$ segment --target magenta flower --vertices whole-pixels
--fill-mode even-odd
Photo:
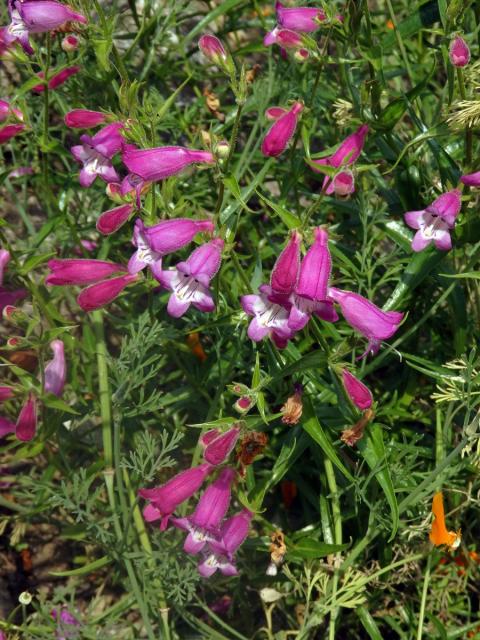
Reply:
[[[15,396],[12,388],[8,386],[2,386],[4,385],[0,386],[0,402],[3,402],[10,399]]]
[[[58,339],[51,341],[50,346],[54,355],[53,359],[47,363],[44,372],[44,391],[47,393],[51,393],[58,397],[62,395],[66,380],[66,363],[64,349],[64,345],[62,341]]]
[[[350,399],[357,408],[363,411],[371,407],[373,403],[373,399],[372,394],[368,387],[346,369],[343,369],[342,374],[342,378],[345,389]]]
[[[404,218],[407,225],[414,229],[418,230],[413,239],[412,244],[412,249],[416,252],[422,251],[433,241],[437,249],[444,250],[450,250],[452,246],[450,232],[455,226],[455,220],[459,213],[461,208],[461,195],[460,190],[456,189],[441,195],[430,205],[426,209],[418,211],[411,211],[404,214]]]
[[[57,623],[56,636],[55,634],[56,640],[76,640],[80,637],[78,629],[81,625],[78,619],[70,613],[66,607],[62,606],[52,610],[51,613],[52,617]]]
[[[3,283],[6,269],[11,257],[9,252],[4,249],[0,249],[0,314],[7,307],[11,305],[15,305],[17,301],[23,298],[27,295],[27,291],[24,289],[19,289],[11,291],[3,287]]]
[[[95,283],[114,274],[126,271],[125,267],[119,264],[100,260],[90,259],[52,259],[48,263],[51,272],[45,280],[46,284],[55,285],[81,285]]]
[[[115,208],[102,213],[98,219],[96,225],[97,230],[104,235],[110,235],[117,231],[130,217],[134,209],[133,205],[129,204],[124,204]]]
[[[357,161],[364,147],[365,139],[369,129],[367,125],[362,125],[352,134],[347,137],[333,154],[327,157],[313,160],[313,163],[323,166],[328,166],[339,169],[353,164]],[[341,195],[346,195],[354,191],[354,184],[353,177],[350,172],[340,171],[332,180],[329,176],[325,176],[323,187],[327,196],[335,192]],[[314,171],[320,172],[322,171],[314,169]]]
[[[22,132],[26,127],[24,124],[9,124],[11,125],[6,125],[0,128],[0,144],[4,144]]]
[[[0,416],[0,439],[7,435],[11,433],[15,433],[16,429],[16,424],[7,419],[7,418]]]
[[[145,181],[158,181],[177,174],[190,165],[203,163],[208,164],[212,164],[216,161],[214,157],[210,152],[190,149],[178,146],[162,147],[141,150],[137,149],[124,149],[122,157],[123,162],[131,173],[141,178]]]
[[[480,171],[479,171],[461,176],[460,181],[461,182],[467,186],[478,187],[480,187]]]
[[[271,273],[270,283],[272,290],[275,294],[282,294],[288,296],[292,293],[297,282],[300,265],[300,245],[302,237],[297,231],[293,231],[287,244],[276,261]]]
[[[22,167],[18,167],[10,172],[7,177],[10,179],[15,179],[20,178],[27,175],[31,175],[35,172],[34,171],[32,167],[28,167],[24,166]]]
[[[302,102],[295,102],[292,106],[290,110],[279,116],[275,122],[264,137],[261,147],[262,154],[268,157],[276,157],[282,154],[285,150],[296,129],[299,115],[303,110],[304,107]],[[271,108],[268,112],[268,117],[271,118],[274,112]]]
[[[276,43],[284,49],[302,49],[304,46],[304,42],[300,34],[292,30],[286,29],[278,29],[276,35]]]
[[[307,33],[315,32],[320,27],[320,23],[326,20],[325,12],[321,8],[305,7],[286,7],[277,1],[275,6],[277,15],[277,26],[270,32],[266,35],[263,42],[266,47],[278,41],[276,38],[279,30],[285,29]]]
[[[451,41],[449,52],[449,57],[451,64],[457,67],[464,67],[469,63],[470,59],[470,50],[467,44],[464,39],[458,36]]]
[[[37,426],[37,422],[36,399],[34,395],[30,393],[18,416],[16,424],[16,438],[22,441],[29,441],[33,439],[35,435]]]
[[[236,474],[235,470],[231,468],[225,468],[220,473],[217,479],[209,485],[201,497],[192,515],[184,518],[173,518],[172,523],[177,527],[186,530],[188,534],[184,544],[185,553],[195,554],[202,550],[206,543],[215,539],[220,534],[220,524],[229,507],[231,495],[231,486]]]
[[[373,355],[378,352],[381,342],[390,338],[397,330],[404,316],[402,312],[391,311],[385,312],[370,301],[359,294],[335,288],[329,288],[328,293],[329,297],[339,304],[343,315],[352,328],[362,334],[368,341],[367,349],[360,358],[366,356],[369,352]]]
[[[11,116],[13,116],[18,120],[23,121],[24,117],[22,111],[16,108],[11,107],[10,103],[4,100],[0,100],[0,122],[4,121]]]
[[[295,287],[288,322],[289,328],[294,331],[298,331],[304,328],[313,314],[329,322],[335,322],[338,318],[332,302],[328,297],[328,284],[331,272],[331,258],[328,246],[328,232],[320,227],[314,231],[315,237],[314,242],[307,252],[301,263],[299,277]]]
[[[221,254],[224,243],[220,238],[216,238],[211,241],[202,245],[193,251],[185,262],[179,262],[175,268],[161,271],[156,277],[163,287],[172,292],[168,302],[167,311],[173,317],[177,318],[182,316],[192,305],[199,310],[205,312],[212,312],[215,308],[215,304],[209,289],[210,280],[217,274],[221,261]]]
[[[239,575],[234,560],[235,553],[247,537],[253,513],[244,508],[241,512],[226,520],[222,526],[220,534],[216,540],[208,541],[209,552],[203,561],[198,566],[199,573],[204,577],[208,578],[218,570],[223,574],[229,576]]]
[[[204,34],[199,40],[198,45],[201,51],[205,56],[208,59],[215,64],[222,65],[227,61],[227,53],[222,42],[215,36],[210,34]]]
[[[245,313],[253,318],[248,327],[248,334],[249,338],[256,342],[260,341],[269,335],[278,348],[286,348],[288,340],[292,338],[295,332],[288,325],[289,315],[291,304],[285,300],[285,296],[275,294],[269,285],[261,285],[259,288],[259,294],[250,294],[241,297],[241,304]]]
[[[136,281],[139,276],[128,274],[107,280],[91,285],[82,291],[77,298],[78,305],[85,311],[89,312],[100,308],[110,303],[119,296],[122,291],[130,284]]]
[[[78,73],[82,68],[78,66],[71,66],[73,67],[68,67],[50,77],[48,81],[48,88],[52,90],[56,88],[64,83],[72,76]],[[36,93],[41,93],[45,91],[45,84],[38,84],[33,87],[32,91]],[[38,77],[42,79],[44,78],[44,73],[39,71]]]
[[[72,128],[90,128],[105,123],[106,117],[104,113],[83,109],[75,109],[65,114],[64,121],[67,127]]]
[[[3,285],[5,271],[8,264],[10,260],[11,256],[9,251],[4,249],[0,249],[0,286]]]
[[[213,470],[212,466],[205,462],[204,464],[191,468],[176,475],[164,484],[158,487],[151,489],[139,489],[139,496],[149,501],[143,512],[144,519],[148,522],[160,520],[160,531],[167,529],[169,519],[179,505],[186,501],[200,488],[208,474]]]
[[[224,433],[216,429],[209,430],[200,437],[200,442],[204,449],[203,455],[205,460],[210,464],[216,466],[221,464],[226,461],[234,448],[240,434],[240,427],[233,427]]]
[[[80,183],[82,187],[90,187],[97,175],[106,182],[118,182],[120,179],[112,164],[111,159],[116,153],[120,151],[124,142],[120,132],[123,126],[121,123],[112,123],[99,131],[95,136],[91,137],[85,134],[80,137],[82,145],[78,145],[71,148],[71,153],[77,161],[84,165],[80,172]]]
[[[33,54],[33,49],[30,44],[29,39],[30,34],[48,32],[58,28],[66,22],[73,21],[83,23],[87,23],[87,19],[81,14],[75,12],[67,6],[60,3],[54,0],[9,0],[8,5],[10,14],[11,22],[4,37],[5,42],[9,44],[15,41],[19,42],[27,54]]]

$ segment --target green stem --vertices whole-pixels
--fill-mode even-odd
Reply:
[[[335,474],[332,462],[326,457],[324,464],[328,487],[331,494],[331,504],[333,520],[335,544],[342,544],[342,524],[340,504],[338,494],[338,489],[336,481]],[[328,636],[329,640],[335,640],[336,635],[335,630],[338,613],[338,609],[335,604],[338,585],[339,573],[339,567],[340,553],[335,556],[335,565],[332,583],[332,607],[329,624],[329,632]]]
[[[43,127],[42,144],[43,148],[42,155],[42,163],[43,185],[47,195],[46,202],[49,203],[51,199],[49,185],[49,168],[48,151],[49,129],[49,97],[50,97],[48,84],[49,76],[49,69],[51,61],[51,34],[47,33],[46,46],[47,51],[44,69],[43,115]]]
[[[394,27],[394,31],[398,46],[400,50],[403,61],[411,82],[413,86],[413,77],[412,72],[409,61],[400,31],[399,31],[397,22],[394,10],[392,5],[391,0],[386,0],[387,6],[391,21]]]
[[[102,311],[97,310],[92,313],[93,327],[96,344],[96,350],[99,385],[99,395],[100,409],[102,428],[102,436],[105,466],[107,470],[113,467],[112,422],[111,402],[110,404],[111,395],[108,378],[107,351],[105,341]]]
[[[229,145],[229,152],[223,168],[222,174],[226,175],[229,169],[230,164],[236,147],[239,129],[243,110],[244,102],[238,102],[238,107],[234,122]],[[214,215],[217,223],[223,203],[225,187],[223,180],[221,180]]]
[[[416,640],[422,640],[423,632],[423,625],[425,613],[428,590],[430,578],[431,566],[432,555],[430,552],[427,559],[427,563],[425,571],[421,602],[418,625],[417,631]]]
[[[473,155],[473,133],[471,128],[467,126],[465,133],[465,159],[466,167],[471,167]],[[466,100],[466,92],[464,78],[464,73],[462,68],[457,67],[457,77],[459,92],[462,100]]]

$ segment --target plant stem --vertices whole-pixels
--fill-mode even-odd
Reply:
[[[465,133],[465,159],[466,167],[470,168],[472,163],[473,151],[473,133],[471,128],[467,126]],[[462,68],[456,67],[459,92],[462,100],[466,100],[466,92],[464,78],[464,73]]]
[[[333,464],[328,458],[325,458],[324,465],[328,486],[331,493],[331,504],[333,520],[335,544],[342,544],[342,522],[340,505],[338,495],[338,491]],[[336,553],[335,560],[335,565],[332,583],[332,602],[333,604],[330,616],[328,640],[335,640],[335,629],[338,613],[338,609],[335,605],[339,574],[339,565],[340,555]]]
[[[97,310],[92,313],[93,327],[96,343],[96,350],[99,384],[99,395],[100,409],[102,428],[102,436],[105,466],[107,470],[112,468],[113,462],[112,429],[111,396],[108,378],[107,353],[104,334],[103,316],[101,310]]]
[[[422,640],[423,632],[423,625],[425,613],[430,577],[432,555],[430,552],[427,558],[427,563],[425,571],[421,603],[416,639],[417,640]]]
[[[237,102],[238,106],[234,122],[229,145],[229,151],[223,169],[222,174],[227,174],[236,146],[239,128],[241,120],[244,102]],[[214,214],[216,221],[219,216],[223,203],[225,186],[223,180],[220,183],[218,196]]]

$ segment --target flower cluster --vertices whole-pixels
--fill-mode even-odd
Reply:
[[[201,554],[198,570],[203,577],[210,577],[218,570],[225,575],[232,576],[238,573],[235,564],[235,553],[247,537],[253,513],[245,508],[226,519],[231,500],[232,486],[238,473],[233,467],[227,466],[220,469],[216,478],[205,490],[201,496],[194,511],[188,516],[176,517],[174,513],[180,505],[190,498],[200,489],[206,478],[228,459],[236,444],[240,434],[240,428],[235,426],[223,433],[215,429],[206,432],[199,440],[204,450],[205,463],[181,472],[162,485],[151,489],[141,489],[138,494],[149,502],[143,513],[146,522],[159,522],[161,531],[165,530],[170,523],[188,533],[184,543],[184,552],[193,555]]]

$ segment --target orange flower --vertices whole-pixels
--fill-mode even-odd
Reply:
[[[442,492],[438,492],[433,496],[432,508],[432,512],[434,516],[430,533],[430,540],[435,546],[446,545],[451,550],[457,549],[461,541],[461,534],[460,530],[456,532],[448,531],[446,527]]]
[[[187,335],[187,344],[191,351],[197,358],[200,362],[204,362],[207,358],[206,354],[201,343],[199,334],[196,332]]]

